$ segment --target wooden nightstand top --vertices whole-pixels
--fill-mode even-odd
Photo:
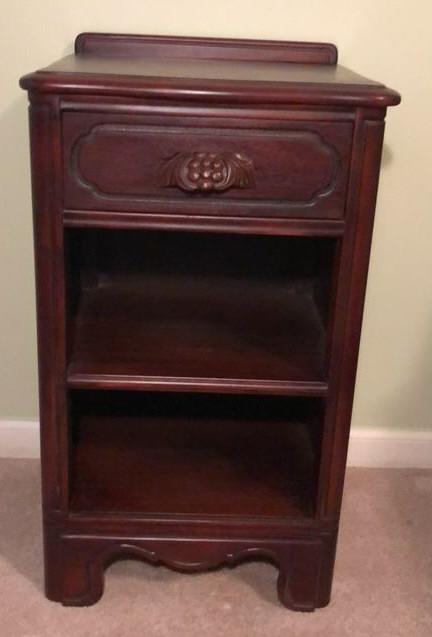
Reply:
[[[269,42],[195,38],[174,38],[158,36],[118,36],[106,34],[81,34],[75,42],[75,55],[66,56],[48,67],[23,77],[20,85],[27,90],[44,92],[81,93],[214,101],[229,103],[242,101],[243,103],[341,105],[387,106],[399,103],[399,94],[379,83],[374,82],[337,64],[337,48],[330,44]]]

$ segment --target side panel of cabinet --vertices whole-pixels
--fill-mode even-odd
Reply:
[[[343,489],[359,348],[371,244],[385,122],[381,120],[369,120],[367,114],[359,108],[354,137],[353,157],[348,199],[347,229],[342,243],[334,304],[336,309],[334,317],[325,431],[323,443],[318,509],[321,519],[337,519],[340,511]]]
[[[33,100],[30,109],[31,158],[36,280],[40,414],[43,504],[44,515],[49,516],[52,512],[65,510],[67,502],[67,463],[65,369],[65,324],[63,260],[63,230],[59,204],[61,183],[59,172],[61,164],[60,131],[57,100],[54,96],[43,100]]]

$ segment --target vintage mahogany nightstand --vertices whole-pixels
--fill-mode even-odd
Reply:
[[[278,590],[281,603],[295,610],[312,610],[329,602],[347,450],[354,384],[386,108],[400,102],[399,94],[337,65],[337,48],[329,44],[91,34],[81,34],[75,42],[75,54],[21,79],[21,86],[29,91],[37,289],[46,595],[69,606],[94,604],[103,592],[103,569],[115,559],[134,557],[188,572],[257,557],[268,559],[279,568]]]

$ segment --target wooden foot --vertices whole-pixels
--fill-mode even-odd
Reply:
[[[290,543],[283,549],[279,551],[279,566],[280,570],[277,585],[279,598],[282,604],[289,609],[299,611],[310,612],[320,607],[326,606],[330,600],[331,589],[336,538],[332,536],[327,538],[302,542]]]
[[[279,598],[282,604],[289,609],[303,611],[314,611],[317,604],[316,601],[317,593],[316,595],[317,584],[320,562],[320,547],[319,543],[308,543],[304,545],[289,546],[280,559],[280,571],[277,585]]]
[[[84,542],[72,541],[63,542],[60,538],[55,541],[51,541],[45,551],[45,589],[48,599],[59,602],[67,606],[89,606],[96,603],[102,597],[104,585],[104,566],[100,561],[93,545],[89,545]]]

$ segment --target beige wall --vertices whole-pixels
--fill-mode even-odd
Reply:
[[[63,2],[48,0],[12,2],[1,2],[0,43],[1,94],[0,107],[0,192],[1,202],[0,291],[1,295],[0,330],[0,419],[24,419],[37,417],[36,361],[29,168],[25,94],[18,87],[18,77],[72,51],[73,36],[84,30],[332,41],[338,45],[341,63],[389,85],[403,93],[403,104],[389,113],[360,358],[353,425],[362,427],[432,429],[432,248],[432,155],[431,150],[432,122],[432,39],[430,35],[432,8],[429,0],[364,0],[360,3],[347,0],[274,0],[270,1],[222,0],[206,3],[195,0],[126,0],[120,3],[116,0]]]

